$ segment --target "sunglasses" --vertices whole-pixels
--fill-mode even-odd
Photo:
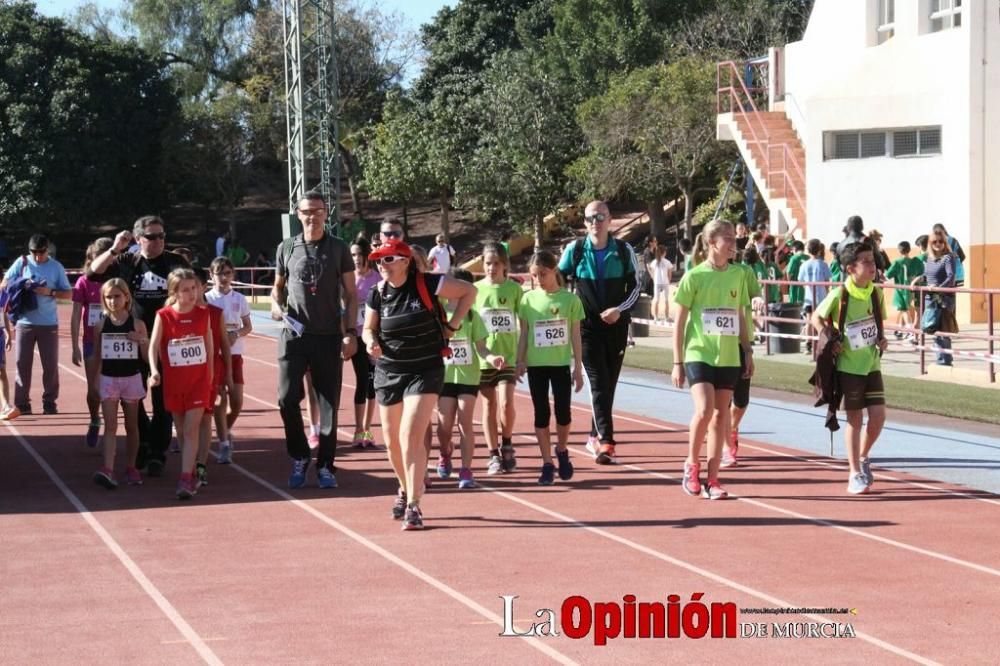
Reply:
[[[388,265],[400,260],[405,259],[405,257],[394,255],[390,255],[376,260],[376,263],[381,264]]]
[[[39,249],[31,249],[28,251],[32,254],[44,254],[48,252],[48,248],[41,248]]]
[[[150,234],[143,234],[142,237],[148,240],[152,241],[156,241],[165,239],[165,233],[154,233]]]
[[[390,230],[388,231],[380,231],[381,235],[387,238],[401,238],[402,235],[401,231]]]
[[[601,213],[599,213],[592,215],[584,217],[585,222],[592,224],[607,221],[608,217]]]

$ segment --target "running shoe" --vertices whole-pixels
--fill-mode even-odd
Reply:
[[[353,448],[361,449],[365,448],[366,445],[364,437],[365,433],[361,431],[358,431],[354,433],[352,444]]]
[[[403,520],[402,529],[405,531],[420,530],[424,529],[424,526],[420,509],[418,505],[414,504],[411,504],[407,506]]]
[[[217,457],[217,464],[232,464],[232,452],[233,448],[230,442],[220,442],[219,447],[219,453]]]
[[[25,416],[31,416],[33,413],[31,405],[27,404],[28,405],[18,405],[14,407],[20,412],[20,415]]]
[[[319,446],[319,434],[310,434],[307,438],[308,446],[309,444],[310,449],[317,449]]]
[[[208,485],[208,481],[207,466],[202,463],[196,463],[195,472],[195,477],[198,488],[199,487]]]
[[[473,489],[478,487],[474,479],[473,473],[470,468],[462,467],[459,473],[458,489]]]
[[[599,451],[595,459],[595,463],[602,465],[610,465],[617,464],[615,453],[615,445],[610,443],[602,443],[600,446]]]
[[[702,496],[707,499],[714,500],[724,499],[728,498],[728,493],[720,484],[717,480],[712,480],[703,486],[702,491]]]
[[[22,412],[17,406],[9,405],[0,412],[0,421],[11,421],[21,416]]]
[[[556,453],[558,464],[558,474],[560,479],[566,481],[572,479],[574,472],[574,468],[570,459],[569,452],[568,450],[561,451],[557,450]]]
[[[404,491],[400,488],[398,491],[392,507],[392,518],[396,520],[400,520],[403,518],[407,508],[407,497]]]
[[[453,470],[453,465],[451,457],[452,456],[441,453],[437,463],[437,474],[442,479],[449,479]]]
[[[366,448],[377,448],[377,445],[374,439],[373,433],[369,430],[363,432],[364,443]]]
[[[869,489],[865,475],[862,473],[859,473],[850,475],[847,492],[855,495],[867,493]]]
[[[864,475],[866,484],[869,488],[873,485],[874,481],[873,475],[871,471],[871,463],[869,458],[861,458],[860,461],[861,473]]]
[[[113,471],[107,468],[103,467],[93,474],[93,478],[94,482],[109,490],[117,488],[118,484],[113,475]]]
[[[191,475],[186,478],[181,478],[178,483],[176,493],[177,498],[181,500],[188,500],[192,498],[196,495],[197,491],[196,481]]]
[[[592,455],[596,458],[598,456],[600,447],[600,442],[598,438],[594,436],[590,436],[587,440],[585,448]]]
[[[685,492],[692,496],[697,496],[701,493],[702,485],[699,478],[700,468],[699,464],[685,462],[684,469],[682,486]]]
[[[127,467],[125,476],[128,485],[142,485],[142,478],[140,473],[138,469],[134,467]]]
[[[85,438],[86,445],[91,448],[95,448],[98,444],[100,429],[100,423],[91,423],[88,427]]]
[[[733,430],[730,435],[729,443],[723,447],[721,467],[725,468],[738,466],[737,455],[738,455],[739,441],[738,431]]]
[[[897,340],[901,339],[905,336],[904,335],[901,331],[898,330],[893,332],[894,336]]]
[[[289,488],[295,489],[303,487],[306,481],[306,472],[309,466],[310,461],[308,457],[303,459],[293,459],[293,469],[288,481]]]
[[[490,459],[488,466],[487,473],[489,475],[494,475],[499,474],[503,472],[503,466],[501,458],[499,455],[493,455]]]
[[[43,415],[57,415],[59,412],[56,403],[52,402],[47,403],[43,403]]]
[[[508,473],[515,471],[517,466],[515,451],[514,447],[511,445],[503,445],[500,450],[501,453],[502,467],[503,472]]]
[[[550,485],[554,485],[555,467],[552,463],[545,463],[542,468],[540,477],[538,479],[538,484],[547,486]]]
[[[337,488],[337,482],[333,471],[326,467],[317,467],[317,473],[318,487],[322,489],[330,489]]]

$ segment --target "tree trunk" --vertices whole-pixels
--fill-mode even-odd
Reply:
[[[650,220],[650,233],[656,237],[661,238],[665,236],[666,228],[666,221],[663,209],[664,203],[662,197],[656,197],[648,202],[648,213]]]
[[[544,216],[540,215],[536,215],[534,222],[534,235],[535,233],[534,247],[536,252],[543,250],[544,232]]]
[[[685,208],[684,221],[685,234],[686,238],[693,241],[693,232],[692,225],[694,204],[693,206],[693,192],[688,189],[682,189],[682,194],[684,197]]]
[[[352,208],[352,214],[361,210],[360,196],[357,190],[356,181],[356,170],[352,153],[340,144],[339,149],[343,158],[341,161],[348,183]],[[336,193],[339,201],[340,192]]]
[[[448,192],[446,188],[442,188],[439,194],[440,212],[440,233],[445,236],[446,242],[450,242],[450,230],[449,209]]]

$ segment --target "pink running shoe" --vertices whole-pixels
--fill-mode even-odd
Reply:
[[[702,490],[702,485],[699,478],[700,466],[698,463],[689,463],[685,462],[682,486],[686,493],[693,496],[698,496]]]
[[[126,467],[126,480],[128,485],[142,485],[142,478],[140,473],[138,469],[134,467]]]
[[[728,499],[728,493],[720,484],[717,480],[711,480],[703,487],[702,496],[707,499],[713,500]]]

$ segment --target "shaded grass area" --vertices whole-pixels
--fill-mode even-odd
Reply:
[[[883,375],[888,406],[897,409],[990,423],[1000,424],[999,395],[997,390],[949,383]],[[807,381],[812,372],[811,366],[769,360],[761,355],[755,355],[756,369],[752,385],[774,390],[811,395],[812,387]],[[625,366],[655,371],[669,375],[672,369],[673,359],[671,350],[636,346],[626,352]]]

